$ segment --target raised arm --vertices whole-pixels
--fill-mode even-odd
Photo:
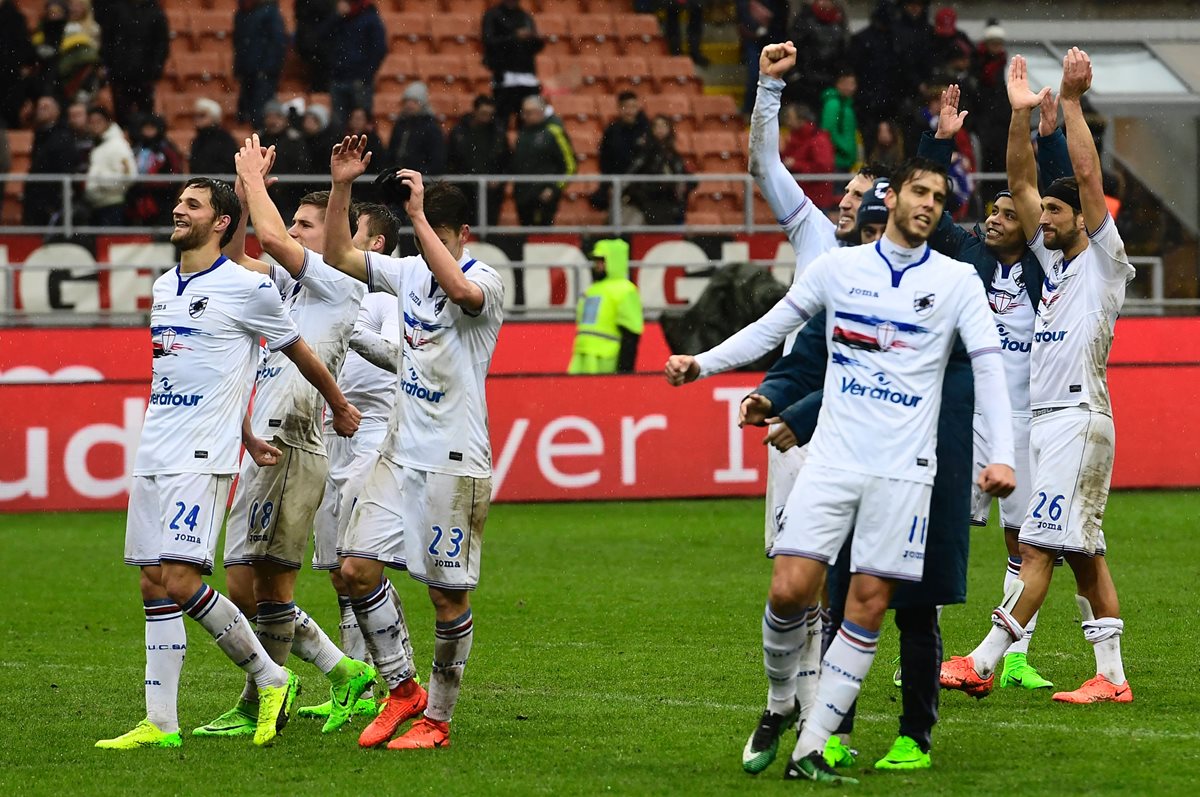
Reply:
[[[917,155],[928,158],[943,165],[949,172],[955,150],[955,138],[962,128],[968,112],[959,110],[961,92],[958,84],[952,84],[943,91],[937,129],[935,134],[927,130],[922,133],[918,146]],[[936,251],[954,257],[969,234],[956,223],[950,213],[944,211],[934,232],[929,239],[929,245]]]
[[[1014,55],[1010,64],[1008,79],[1008,95],[1012,111],[1010,123],[1006,162],[1009,186],[1023,232],[1027,240],[1032,240],[1038,229],[1041,215],[1041,199],[1037,186],[1037,173],[1030,136],[1031,112],[1051,90],[1048,86],[1035,95],[1029,88],[1026,62],[1022,55]]]
[[[1052,92],[1048,92],[1042,101],[1040,108],[1037,144],[1037,166],[1041,185],[1045,186],[1057,179],[1073,176],[1065,135],[1058,125],[1059,97]]]
[[[287,234],[287,226],[267,191],[267,174],[274,156],[272,147],[269,155],[265,155],[257,134],[253,134],[234,157],[239,180],[242,184],[257,237],[264,250],[282,266],[293,277],[299,276],[304,264],[304,248]]]
[[[424,191],[422,177],[418,172],[404,168],[398,172],[401,183],[410,187],[410,196],[404,208],[409,216],[423,256],[434,277],[449,299],[468,313],[477,315],[483,307],[485,297],[482,289],[467,277],[425,217],[423,206]]]
[[[1078,185],[1080,202],[1086,228],[1089,234],[1096,231],[1108,215],[1102,184],[1101,165],[1094,141],[1082,110],[1081,98],[1090,87],[1092,79],[1092,68],[1088,54],[1076,47],[1072,47],[1065,56],[1060,95],[1066,129],[1067,144],[1071,163]]]
[[[245,247],[247,227],[250,213],[245,191],[244,182],[239,178],[234,181],[235,194],[239,200],[241,211],[238,224],[228,244],[222,248],[222,253],[229,259],[250,270],[269,275],[271,266],[263,261],[247,255]],[[272,146],[267,154],[268,170],[273,163],[275,150]],[[267,183],[268,187],[274,182],[275,178],[268,178]]]
[[[364,173],[371,160],[372,153],[366,150],[366,136],[348,136],[333,147],[330,164],[331,172],[331,190],[326,212],[325,236],[323,258],[325,262],[352,277],[365,283],[368,277],[365,253],[354,247],[348,218],[352,185],[355,179]]]

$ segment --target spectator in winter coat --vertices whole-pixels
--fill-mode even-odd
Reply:
[[[850,50],[854,72],[862,88],[856,97],[856,113],[867,136],[866,147],[872,147],[874,133],[880,120],[895,117],[898,109],[898,100],[901,84],[898,63],[899,57],[895,48],[892,27],[892,4],[887,0],[880,0],[870,17],[870,25],[852,37]]]
[[[370,0],[338,0],[335,17],[331,21],[326,43],[330,61],[330,88],[333,105],[333,115],[339,126],[345,122],[352,108],[359,107],[372,114],[375,77],[387,52],[387,38],[384,24],[377,8]]]
[[[324,38],[335,14],[335,0],[295,0],[295,32],[294,41],[297,54],[304,63],[310,92],[329,92],[330,73],[328,45]]]
[[[899,100],[903,103],[920,103],[923,99],[923,92],[932,75],[934,63],[933,54],[935,39],[928,17],[928,0],[905,0],[900,5],[900,12],[897,16],[894,29],[894,46],[898,57],[892,66],[899,72],[901,79]]]
[[[545,101],[539,96],[528,96],[522,104],[522,127],[518,134],[509,170],[513,175],[570,175],[576,172],[576,161],[573,149],[561,125],[547,118]],[[524,226],[548,226],[553,223],[561,196],[562,184],[557,182],[514,182],[513,193],[519,220]]]
[[[1008,58],[1005,46],[1005,30],[994,20],[990,20],[984,31],[983,40],[976,50],[973,72],[977,94],[976,107],[971,109],[973,128],[980,137],[982,171],[1004,172],[1007,147],[1007,121],[1010,115],[1007,94],[1005,70]]]
[[[501,174],[506,171],[510,153],[505,132],[496,126],[496,104],[492,98],[481,95],[475,98],[473,112],[463,117],[450,133],[448,142],[447,173],[464,175]],[[491,181],[487,187],[487,221],[489,225],[497,225],[506,185],[503,181]],[[469,218],[478,220],[478,183],[456,183],[469,201]]]
[[[784,102],[798,101],[815,108],[824,89],[834,83],[839,65],[845,63],[848,57],[849,37],[846,12],[841,3],[834,0],[812,0],[803,4],[795,17],[790,30],[790,37],[797,49],[796,67],[787,76],[788,84],[784,91]]]
[[[289,125],[289,120],[281,103],[272,99],[262,108],[263,126],[260,132],[260,144],[265,147],[276,146],[276,158],[272,171],[274,175],[301,174],[311,174],[313,170],[309,159],[307,146],[300,133]],[[286,220],[290,220],[298,207],[300,198],[314,188],[315,184],[308,184],[300,182],[280,182],[269,189],[282,217]],[[318,168],[326,168],[328,156]]]
[[[221,126],[222,110],[221,105],[212,99],[201,98],[196,101],[194,107],[194,117],[196,128],[196,135],[191,146],[189,161],[189,170],[192,174],[205,175],[234,174],[234,157],[239,147],[232,135]]]
[[[834,145],[828,133],[817,126],[813,112],[807,105],[793,104],[785,107],[781,117],[787,124],[789,132],[786,138],[781,138],[781,160],[788,171],[794,174],[828,174],[836,171]],[[827,181],[812,182],[804,181],[802,187],[808,196],[819,209],[826,210],[836,206],[838,200],[834,193],[832,183]]]
[[[94,13],[102,31],[101,56],[112,92],[116,119],[120,125],[129,125],[136,115],[154,112],[155,87],[162,76],[170,45],[168,21],[157,0],[94,0]]]
[[[867,158],[867,162],[886,166],[890,169],[896,169],[909,155],[905,145],[905,137],[895,122],[891,120],[881,120],[878,124],[874,138],[875,142]]]
[[[857,90],[857,81],[855,75],[844,69],[838,77],[834,87],[826,89],[822,96],[822,107],[820,127],[828,133],[834,144],[836,170],[840,172],[853,171],[861,159],[861,144],[854,104],[854,97]]]
[[[321,103],[311,103],[306,108],[300,124],[302,134],[306,145],[309,163],[315,168],[329,159],[333,146],[342,140],[331,124],[330,109]]]
[[[61,119],[61,111],[57,100],[50,96],[44,96],[37,99],[33,119],[34,133],[29,174],[55,174],[70,173],[74,171],[76,153],[71,132]],[[32,226],[47,226],[55,223],[62,212],[63,200],[63,190],[59,184],[51,182],[26,182],[24,190],[22,224]]]
[[[90,161],[91,152],[96,144],[88,125],[88,106],[81,102],[74,102],[67,106],[65,118],[66,124],[72,135],[75,147],[75,156],[74,167],[71,171],[81,176],[86,175]],[[85,180],[81,179],[74,182],[72,190],[72,196],[76,202],[82,203],[84,190],[86,185]]]
[[[238,120],[258,127],[263,124],[263,108],[276,94],[287,48],[287,38],[282,15],[276,0],[240,0],[233,27],[233,72],[241,87],[238,100]]]
[[[768,44],[785,40],[788,26],[790,11],[788,0],[735,0],[735,7],[741,44],[741,56],[745,71],[745,96],[742,112],[748,116],[752,110],[757,87],[759,58],[763,48]]]
[[[650,124],[642,109],[639,97],[633,91],[624,91],[618,95],[618,116],[605,129],[599,147],[599,167],[602,174],[627,174],[636,154],[645,144],[650,131]],[[610,206],[612,186],[603,183],[590,198],[592,206],[599,210],[607,210]]]
[[[484,51],[484,64],[493,74],[492,88],[497,104],[497,124],[504,130],[508,129],[510,118],[521,108],[524,97],[540,94],[541,86],[536,75],[535,55],[545,47],[544,41],[538,36],[533,17],[520,6],[520,0],[502,0],[483,14],[481,31]]]
[[[137,165],[131,148],[121,127],[112,120],[106,109],[94,105],[88,112],[89,129],[98,142],[91,152],[84,195],[90,211],[89,223],[96,226],[121,226],[125,220],[125,201],[133,179],[137,172]]]
[[[162,117],[155,115],[146,115],[135,132],[132,150],[139,175],[164,175],[183,174],[184,163],[182,155],[170,140],[166,138],[166,124]],[[133,226],[164,226],[170,224],[175,200],[179,193],[180,183],[139,182],[131,186],[127,196],[126,220]]]
[[[659,182],[632,182],[626,190],[626,197],[630,205],[640,213],[642,219],[630,219],[633,224],[643,223],[649,225],[678,225],[683,223],[688,196],[695,184],[682,181],[663,181]],[[690,173],[675,146],[675,133],[670,119],[663,115],[656,115],[651,123],[650,133],[637,153],[629,169],[629,175],[684,175]]]
[[[28,21],[14,0],[0,0],[0,126],[14,128],[20,126],[20,111],[27,95],[26,75],[36,63],[36,55],[30,40]]]
[[[381,166],[414,169],[427,177],[444,174],[446,166],[446,141],[440,126],[434,117],[427,86],[418,80],[408,85],[403,94],[400,115],[393,128],[387,152],[387,160]]]
[[[356,136],[360,135],[366,137],[366,151],[374,153],[376,157],[382,157],[385,152],[385,147],[377,134],[373,118],[364,108],[353,108],[350,112],[345,126],[343,135]],[[342,140],[339,136],[338,141]]]
[[[952,7],[943,7],[936,12],[934,20],[933,59],[933,67],[935,71],[957,56],[959,50],[964,47],[968,54],[975,48],[967,35],[957,28],[957,13]]]

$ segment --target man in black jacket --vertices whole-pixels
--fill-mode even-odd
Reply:
[[[123,128],[129,129],[137,116],[154,112],[155,86],[162,76],[170,45],[168,21],[157,0],[96,0],[93,7],[95,16],[102,30],[101,55],[112,91],[116,122]]]
[[[484,63],[493,73],[493,93],[497,102],[497,122],[502,130],[507,130],[511,116],[518,111],[525,97],[540,94],[541,86],[536,76],[535,55],[544,48],[544,42],[537,34],[533,17],[520,7],[520,0],[502,0],[499,4],[489,9],[482,18],[482,36],[484,51]]]
[[[196,135],[191,146],[189,160],[189,170],[192,174],[209,175],[234,174],[234,156],[239,148],[231,134],[221,127],[222,108],[216,101],[205,98],[199,98],[194,105],[194,118],[196,126]]]
[[[650,132],[650,125],[637,95],[631,91],[623,91],[618,96],[618,116],[605,128],[599,148],[599,165],[601,174],[628,174],[635,156],[645,144]],[[610,207],[612,190],[610,184],[602,184],[591,197],[591,203],[597,210],[606,210]]]
[[[62,121],[60,106],[53,97],[43,96],[38,99],[35,107],[34,120],[35,129],[29,174],[50,174],[71,173],[75,171],[76,150],[73,135]],[[54,224],[63,211],[63,191],[60,184],[52,182],[27,182],[25,186],[22,220],[23,225],[44,226]]]
[[[547,119],[545,101],[539,96],[528,96],[522,103],[523,126],[518,135],[510,166],[513,175],[570,175],[576,172],[576,162],[573,149],[560,123],[555,119]],[[553,224],[562,192],[562,184],[558,182],[515,182],[514,187],[514,198],[520,223],[525,226],[548,226]]]
[[[505,133],[496,127],[496,102],[490,97],[482,95],[475,97],[472,113],[463,117],[450,133],[448,142],[447,173],[465,175],[502,174],[507,168],[510,153]],[[505,188],[505,182],[495,181],[487,185],[487,221],[489,225],[497,225]],[[470,217],[478,221],[478,184],[474,182],[456,183],[468,200]]]

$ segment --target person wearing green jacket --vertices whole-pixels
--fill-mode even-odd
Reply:
[[[568,374],[630,373],[634,370],[637,348],[644,326],[641,301],[637,286],[629,280],[629,244],[619,239],[605,239],[595,242],[592,251],[593,265],[592,269],[593,283],[579,300],[577,307],[577,328]]]
[[[853,172],[861,159],[860,154],[861,143],[853,101],[857,88],[857,80],[852,71],[844,70],[839,76],[834,86],[826,89],[821,96],[822,106],[820,118],[820,127],[829,133],[835,147],[835,165],[838,172]]]

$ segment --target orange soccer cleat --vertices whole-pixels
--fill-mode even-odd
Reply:
[[[1052,697],[1053,701],[1078,704],[1087,704],[1101,702],[1108,702],[1127,703],[1133,701],[1133,694],[1128,681],[1120,685],[1114,684],[1103,675],[1098,674],[1076,690],[1069,692],[1056,692]]]
[[[423,717],[415,722],[408,731],[388,744],[386,748],[390,750],[413,749],[426,749],[441,748],[450,746],[450,724]]]
[[[362,732],[358,741],[360,747],[368,748],[375,747],[391,739],[400,725],[407,720],[420,714],[427,705],[427,691],[414,681],[410,679],[391,690],[388,697],[384,699],[381,711],[375,718]]]
[[[940,682],[941,688],[959,690],[977,699],[981,699],[991,693],[993,686],[994,674],[984,679],[975,671],[973,657],[952,656],[950,660],[943,663],[941,669]]]

